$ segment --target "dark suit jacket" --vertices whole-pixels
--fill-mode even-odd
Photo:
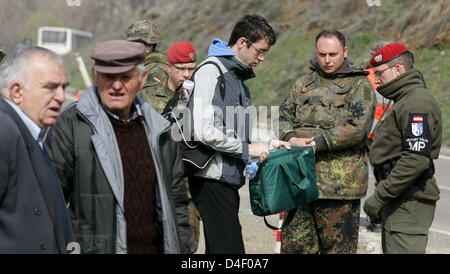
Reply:
[[[55,173],[45,155],[19,116],[4,99],[0,97],[0,253],[66,253],[66,244],[72,240],[71,231],[64,202]]]

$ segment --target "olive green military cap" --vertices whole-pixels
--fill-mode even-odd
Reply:
[[[150,21],[146,20],[142,20],[134,23],[128,27],[127,34],[127,40],[131,41],[135,41],[144,42],[150,44],[158,44],[160,41],[160,34],[158,26],[154,23]]]
[[[372,57],[374,53],[383,47],[387,45],[393,43],[389,41],[378,41],[374,43],[373,43],[371,47],[370,53],[370,57]]]

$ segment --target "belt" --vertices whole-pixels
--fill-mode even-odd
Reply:
[[[395,159],[390,161],[389,161],[382,164],[374,167],[374,175],[376,179],[377,182],[384,180],[388,177],[390,173],[395,166],[398,160],[399,159]],[[430,158],[430,163],[428,169],[423,172],[414,182],[413,184],[415,185],[419,185],[426,182],[428,180],[432,178],[435,172],[434,161]]]

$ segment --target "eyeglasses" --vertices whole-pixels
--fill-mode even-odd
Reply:
[[[262,49],[258,48],[251,43],[247,38],[245,38],[248,43],[257,51],[257,55],[260,56],[265,56],[269,51],[269,49]]]
[[[195,66],[193,67],[179,67],[171,63],[170,62],[171,66],[172,66],[179,72],[183,72],[188,71],[190,73],[194,72],[196,68]]]
[[[375,71],[374,72],[375,76],[379,78],[381,77],[385,70],[386,71],[388,69],[389,69],[395,66],[394,64],[394,66],[390,66],[383,70]]]

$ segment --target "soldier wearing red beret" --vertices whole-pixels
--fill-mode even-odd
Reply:
[[[414,68],[414,56],[403,44],[393,43],[383,47],[374,53],[371,60],[376,78],[376,82],[381,85],[376,90],[383,96],[394,101],[394,105],[375,129],[375,134],[369,155],[370,162],[374,168],[374,172],[377,182],[374,194],[367,199],[364,205],[364,211],[373,222],[383,223],[382,240],[383,252],[388,254],[397,253],[425,253],[428,237],[428,232],[433,220],[437,200],[439,199],[439,190],[434,177],[434,167],[433,160],[438,158],[441,145],[442,129],[442,121],[441,112],[437,103],[427,89],[422,73]]]
[[[173,122],[170,112],[177,106],[186,106],[190,96],[182,87],[185,80],[191,79],[196,68],[197,53],[194,47],[191,43],[184,41],[180,42],[176,42],[171,45],[166,55],[168,61],[166,64],[166,68],[168,72],[168,76],[167,83],[164,85],[168,100],[161,98],[152,98],[146,97],[151,93],[143,94],[144,97],[152,106],[157,105],[163,106],[162,113],[167,117],[169,121]],[[198,212],[190,195],[190,191],[188,194],[190,200],[188,208],[189,212],[189,222],[193,231],[191,238],[190,253],[194,254],[197,251],[200,237],[200,220]],[[185,179],[186,187],[187,185],[187,179]],[[156,102],[160,99],[160,103]]]
[[[153,75],[149,75],[150,78],[142,89],[139,94],[142,98],[160,113],[162,113],[170,100],[175,94],[180,87],[183,81],[191,78],[196,67],[197,54],[193,45],[187,42],[177,42],[172,44],[166,55],[165,70],[167,73],[168,77],[164,79],[160,79]]]

